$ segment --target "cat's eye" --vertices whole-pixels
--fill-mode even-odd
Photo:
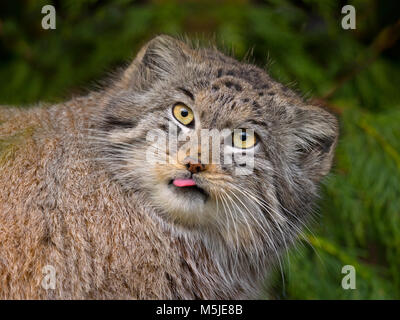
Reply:
[[[242,149],[248,149],[252,147],[254,147],[257,142],[257,139],[255,134],[253,130],[239,129],[235,129],[233,133],[233,137],[232,138],[234,147]]]
[[[177,103],[173,108],[173,114],[176,119],[177,120],[181,123],[186,126],[188,126],[193,122],[194,118],[194,114],[192,110],[189,107],[182,103]]]

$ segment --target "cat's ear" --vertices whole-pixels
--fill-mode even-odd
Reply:
[[[192,51],[187,44],[170,36],[164,35],[160,35],[151,40],[141,48],[136,57],[129,67],[125,70],[119,83],[119,86],[126,88],[133,88],[142,89],[147,87],[153,81],[167,77],[177,70],[178,67],[187,62],[192,52]]]
[[[313,106],[296,107],[294,111],[294,118],[292,124],[290,137],[287,141],[290,146],[290,160],[310,179],[317,182],[328,173],[331,167],[335,148],[338,138],[338,123],[335,116],[321,108]]]

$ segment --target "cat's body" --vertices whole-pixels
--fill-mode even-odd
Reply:
[[[154,218],[148,203],[139,193],[127,194],[93,163],[87,160],[93,158],[85,132],[90,125],[90,117],[97,112],[100,94],[76,99],[64,104],[48,108],[37,108],[26,111],[11,111],[7,123],[2,126],[0,134],[4,142],[1,155],[0,196],[0,298],[35,299],[59,298],[74,299],[130,299],[157,299],[202,298],[219,299],[251,297],[260,284],[250,264],[235,276],[224,265],[218,266],[224,256],[213,256],[200,236],[186,237],[177,230],[171,230],[163,223]],[[47,274],[45,265],[55,266],[56,274],[56,289],[44,289],[41,283]]]
[[[0,109],[0,298],[23,299],[125,299],[196,299],[256,298],[266,273],[286,246],[292,242],[309,213],[319,180],[329,170],[337,137],[336,122],[330,114],[317,108],[304,106],[295,116],[284,109],[291,104],[302,104],[300,99],[280,87],[265,74],[259,79],[253,79],[250,72],[239,79],[229,74],[231,67],[240,68],[239,63],[216,52],[207,51],[191,52],[195,61],[205,60],[216,79],[202,80],[203,69],[195,79],[201,82],[199,92],[187,81],[184,94],[194,101],[192,108],[204,127],[218,126],[218,119],[200,110],[199,104],[210,105],[224,98],[222,103],[232,109],[232,101],[252,102],[252,108],[268,107],[274,109],[276,118],[270,117],[270,131],[280,120],[287,124],[310,123],[298,131],[314,135],[307,142],[310,146],[306,153],[295,149],[303,163],[292,173],[285,158],[269,160],[280,173],[274,178],[257,171],[257,157],[254,174],[263,179],[256,185],[263,193],[265,206],[261,211],[272,209],[262,228],[259,218],[245,217],[230,225],[238,211],[247,207],[256,212],[257,200],[253,208],[244,195],[230,194],[237,199],[236,204],[227,203],[228,199],[224,197],[223,211],[207,209],[211,218],[188,217],[188,212],[176,208],[164,198],[171,197],[171,185],[165,186],[156,177],[165,177],[172,167],[150,167],[141,157],[144,151],[141,125],[138,107],[132,106],[133,113],[129,114],[129,103],[139,104],[160,92],[166,78],[158,80],[152,71],[163,72],[167,63],[171,66],[172,46],[179,47],[179,55],[188,54],[186,46],[168,37],[159,37],[142,49],[134,63],[116,83],[106,90],[48,108],[16,109]],[[211,171],[214,178],[223,175],[222,169],[211,165],[193,178],[205,191],[206,196],[194,193],[191,199],[199,202],[199,208],[212,208],[213,194],[205,182],[207,170]],[[212,103],[208,102],[213,96],[206,93],[218,91],[222,84],[241,93],[238,99],[228,99],[225,92]],[[56,272],[54,289],[46,288],[48,270],[44,266],[52,266]],[[135,153],[121,160],[120,153],[129,140]],[[283,126],[278,135],[283,138],[292,131]],[[166,62],[163,66],[155,55],[162,52]],[[250,92],[253,81],[260,81],[261,86]],[[186,196],[177,193],[177,203],[183,203]],[[137,176],[126,175],[126,170],[136,172]],[[302,119],[307,110],[314,113]],[[288,140],[283,145],[296,147]],[[113,156],[122,162],[114,164]],[[133,97],[131,91],[143,95]],[[248,112],[249,106],[239,112]],[[157,117],[156,111],[151,111],[153,117]],[[272,148],[268,153],[274,159]],[[236,122],[232,115],[229,122]],[[173,164],[176,171],[180,164]],[[154,170],[158,176],[151,176]]]

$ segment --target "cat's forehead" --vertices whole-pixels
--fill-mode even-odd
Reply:
[[[246,90],[253,90],[262,94],[267,90],[272,88],[274,84],[278,84],[268,75],[267,71],[245,62],[240,62],[233,58],[225,55],[217,50],[205,50],[201,56],[204,63],[201,64],[204,68],[209,69],[208,75],[213,82],[218,82],[222,79],[226,81],[222,81],[228,88],[232,87],[241,92],[240,84],[246,84]]]
[[[204,126],[212,128],[220,128],[239,125],[245,121],[253,121],[262,117],[264,113],[264,108],[260,103],[258,95],[254,92],[245,84],[240,84],[231,79],[213,82],[210,87],[199,91],[195,96],[194,106]]]
[[[300,99],[292,90],[270,77],[267,71],[254,65],[239,61],[231,57],[227,56],[215,49],[205,49],[200,51],[189,60],[187,64],[182,64],[183,72],[188,83],[192,85],[193,89],[197,90],[206,88],[211,89],[213,93],[222,93],[226,95],[243,95],[258,96],[260,101],[282,100],[286,100]]]
[[[272,79],[264,70],[249,64],[239,62],[217,51],[209,52],[202,55],[202,59],[180,66],[186,69],[184,80],[180,79],[178,82],[180,90],[184,90],[186,95],[190,96],[195,109],[201,119],[204,126],[213,127],[235,126],[246,121],[256,122],[266,116],[272,106],[290,104],[297,98],[294,93]]]

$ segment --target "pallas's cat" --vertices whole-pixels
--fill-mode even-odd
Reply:
[[[198,48],[168,36],[158,36],[145,45],[131,64],[105,88],[57,105],[24,109],[0,108],[0,298],[35,299],[126,299],[217,299],[256,298],[265,278],[280,257],[301,232],[311,213],[321,178],[329,172],[338,134],[337,120],[330,113],[305,101],[291,90],[274,80],[261,68],[232,59],[213,48]]]

